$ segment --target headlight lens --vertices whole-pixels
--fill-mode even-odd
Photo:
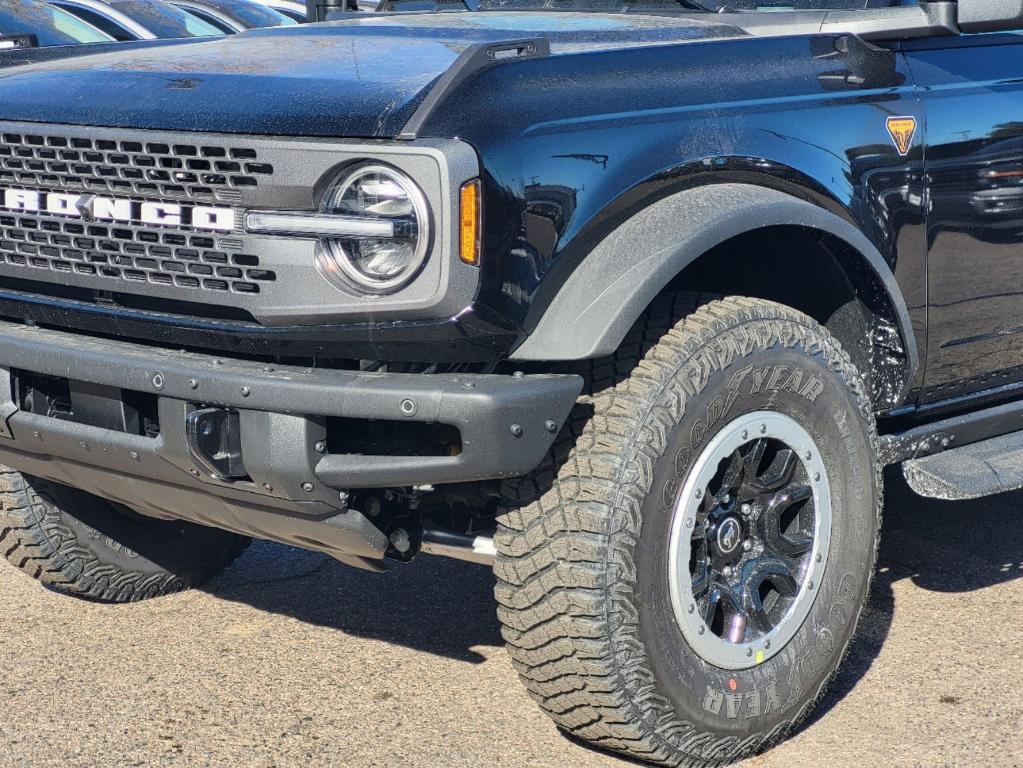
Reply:
[[[392,293],[407,284],[417,273],[429,254],[429,215],[425,197],[410,178],[396,169],[379,165],[363,165],[347,173],[325,194],[322,206],[323,213],[389,223],[393,225],[393,236],[384,237],[368,236],[323,239],[317,258],[318,265],[322,273],[329,278],[370,293]]]

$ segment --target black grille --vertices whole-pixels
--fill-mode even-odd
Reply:
[[[244,240],[183,231],[156,230],[132,225],[89,224],[60,217],[32,214],[0,213],[0,261],[26,269],[24,277],[31,279],[30,269],[66,272],[130,282],[172,286],[189,289],[243,293],[259,293],[260,285],[276,280],[274,271],[261,268],[257,257],[244,252]]]
[[[231,201],[239,199],[243,189],[257,187],[261,179],[273,175],[273,165],[260,161],[256,150],[243,147],[228,147],[199,143],[162,143],[21,133],[1,133],[0,138],[0,185],[6,182],[32,187],[147,197],[160,197],[208,202],[214,200]]]

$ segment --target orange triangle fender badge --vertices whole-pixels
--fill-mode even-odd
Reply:
[[[901,157],[909,154],[917,128],[917,122],[916,118],[911,116],[899,117],[887,117],[887,129]]]

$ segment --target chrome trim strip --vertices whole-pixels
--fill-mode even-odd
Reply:
[[[245,229],[249,232],[281,235],[327,237],[384,238],[394,238],[396,234],[395,222],[391,220],[376,220],[359,217],[312,213],[266,212],[248,211],[245,215]]]

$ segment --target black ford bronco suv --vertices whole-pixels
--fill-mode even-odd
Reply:
[[[0,55],[0,368],[0,545],[10,562],[56,589],[101,600],[132,601],[192,586],[225,567],[254,535],[324,552],[369,570],[429,553],[494,563],[499,617],[515,665],[531,694],[562,729],[603,747],[669,766],[728,763],[773,744],[807,713],[842,660],[865,601],[877,552],[884,466],[898,463],[921,495],[963,499],[1023,486],[1023,0],[898,3],[855,0],[680,2],[665,0],[482,0],[268,31],[219,40],[35,48],[21,40]],[[327,3],[309,3],[314,17],[345,16]]]

